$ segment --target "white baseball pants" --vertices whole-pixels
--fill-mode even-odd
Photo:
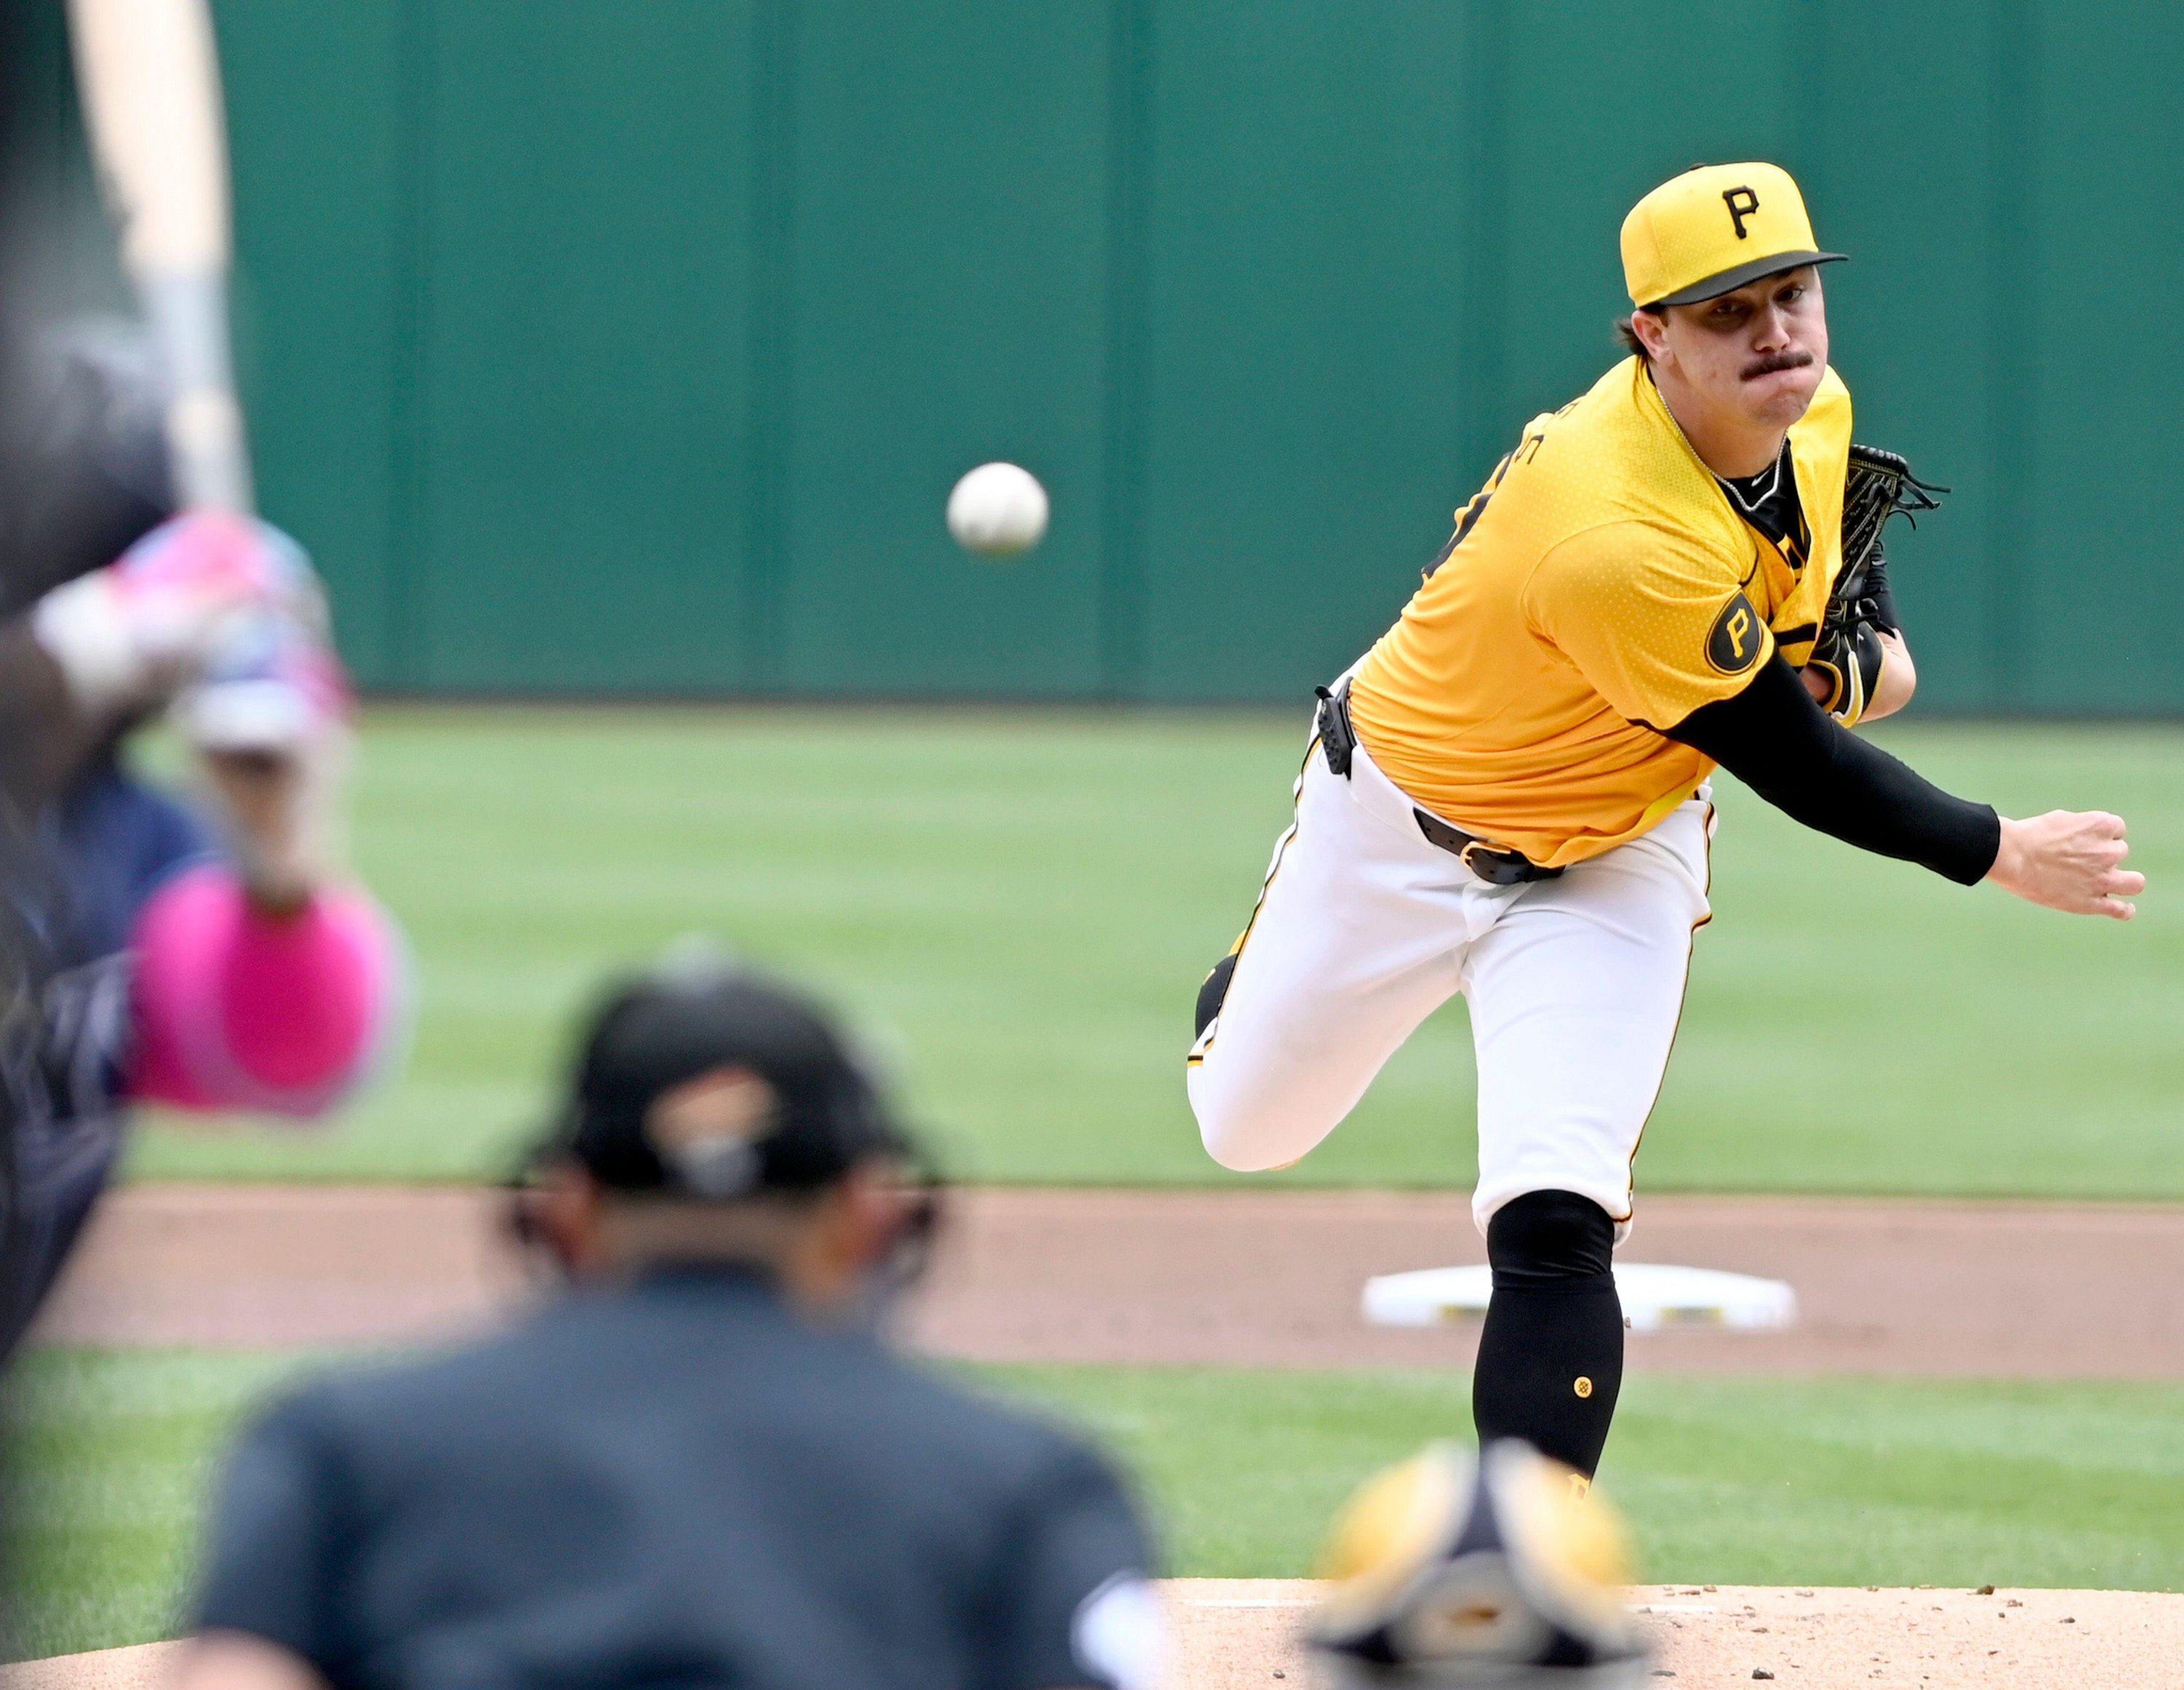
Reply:
[[[1705,787],[1648,833],[1546,880],[1505,887],[1486,884],[1419,832],[1412,800],[1386,778],[1360,744],[1348,780],[1333,774],[1316,744],[1298,781],[1295,822],[1281,838],[1219,1013],[1189,1055],[1188,1092],[1208,1153],[1224,1166],[1245,1171],[1284,1166],[1307,1154],[1353,1109],[1384,1062],[1434,1009],[1460,991],[1468,1000],[1476,1051],[1479,1174],[1473,1209],[1481,1231],[1501,1205],[1528,1191],[1560,1188],[1590,1197],[1620,1222],[1631,1215],[1631,1158],[1662,1084],[1680,1017],[1695,931],[1706,920],[1713,808]]]

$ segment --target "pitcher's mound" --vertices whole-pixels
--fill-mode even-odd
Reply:
[[[1666,1690],[1750,1684],[1767,1674],[1783,1687],[1903,1687],[1908,1690],[2103,1690],[2159,1683],[2184,1654],[2184,1595],[2100,1591],[1809,1588],[1652,1586],[1633,1594],[1657,1637],[1656,1681]],[[1317,1587],[1305,1581],[1173,1580],[1168,1586],[1178,1635],[1178,1690],[1309,1690],[1310,1665],[1295,1638]]]

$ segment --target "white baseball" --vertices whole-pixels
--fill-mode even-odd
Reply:
[[[991,462],[970,470],[956,484],[946,505],[946,523],[951,535],[965,549],[983,557],[1002,557],[1021,553],[1036,546],[1046,532],[1050,509],[1047,493],[1038,480],[1024,469],[1008,462]]]

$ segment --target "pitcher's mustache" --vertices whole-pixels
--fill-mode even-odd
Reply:
[[[1764,356],[1748,365],[1741,371],[1741,380],[1751,381],[1774,372],[1808,367],[1814,361],[1810,352],[1797,350]]]

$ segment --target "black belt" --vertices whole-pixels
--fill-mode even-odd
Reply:
[[[1563,868],[1539,865],[1514,848],[1496,847],[1413,807],[1412,814],[1424,837],[1431,843],[1456,855],[1478,878],[1491,885],[1506,886],[1557,878],[1563,873]]]
[[[1563,868],[1540,866],[1514,848],[1496,847],[1413,806],[1412,815],[1424,839],[1454,855],[1479,880],[1491,885],[1507,886],[1552,879],[1562,876]],[[1349,687],[1346,681],[1333,691],[1319,687],[1316,729],[1329,770],[1345,779],[1350,778],[1357,741],[1349,709]]]

